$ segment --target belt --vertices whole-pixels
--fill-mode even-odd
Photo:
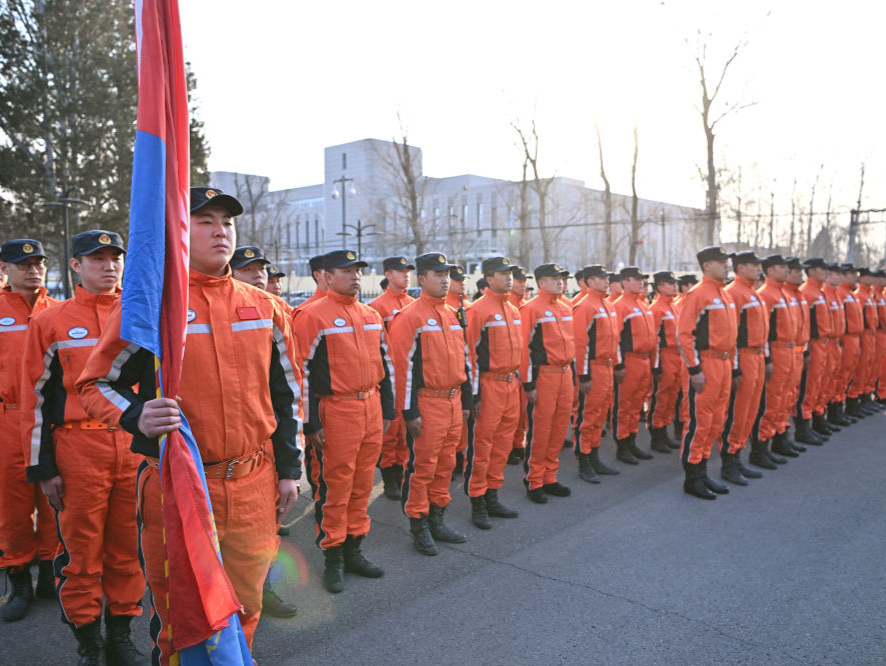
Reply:
[[[568,373],[572,366],[567,365],[562,366],[556,365],[544,365],[539,367],[539,373],[550,373],[563,374]]]
[[[860,333],[856,332],[847,332],[843,334],[844,337],[849,336],[854,336],[856,337],[860,335]]]
[[[679,347],[673,346],[666,346],[660,348],[661,353],[662,352],[666,352],[674,354],[679,354],[680,352]]]
[[[486,377],[494,381],[504,382],[509,383],[516,379],[516,372],[514,372],[503,374],[487,372],[481,372],[479,377]]]
[[[263,448],[244,456],[232,458],[228,460],[216,463],[204,463],[203,467],[207,479],[220,479],[225,480],[241,478],[247,476],[260,466],[263,460],[265,452]],[[159,459],[145,455],[146,460],[154,469],[159,469]]]
[[[2,403],[4,411],[5,410],[18,410],[18,405],[4,402]]]
[[[353,394],[337,394],[321,396],[322,399],[331,398],[341,400],[367,400],[378,391],[374,387],[369,389],[365,389]]]
[[[647,359],[647,360],[652,358],[651,352],[635,352],[626,352],[624,356],[634,358]]]
[[[88,418],[76,421],[65,422],[62,426],[63,428],[84,431],[93,430],[112,431],[117,431],[121,429],[119,426],[112,426],[91,418]]]
[[[862,332],[865,334],[870,335],[874,335],[876,334],[876,330],[874,329],[866,329]]]
[[[764,347],[745,347],[738,349],[739,354],[752,355],[764,355]]]
[[[712,350],[703,350],[698,353],[700,357],[717,359],[720,360],[725,360],[729,359],[730,352],[720,352]]]
[[[770,347],[788,348],[793,349],[797,344],[793,342],[787,342],[775,341],[770,343]]]
[[[804,350],[804,345],[802,344],[795,344],[794,349],[795,352],[803,352]]]
[[[813,342],[816,342],[823,345],[826,345],[830,343],[831,339],[827,337],[821,337],[823,338],[818,338],[813,340]]]
[[[420,388],[418,391],[418,395],[422,397],[438,398],[449,399],[454,397],[459,394],[461,390],[461,386],[456,386],[449,389],[442,389],[442,390],[427,388]]]
[[[595,359],[589,360],[591,364],[595,365],[608,366],[606,367],[612,366],[615,362],[613,358],[608,358],[604,359]]]

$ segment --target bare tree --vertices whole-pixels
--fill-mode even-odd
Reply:
[[[519,138],[524,157],[523,169],[524,169],[523,181],[526,182],[527,170],[531,170],[531,179],[528,184],[535,195],[537,206],[537,219],[541,239],[543,260],[548,261],[551,257],[552,244],[559,232],[550,233],[547,227],[548,194],[554,178],[544,178],[540,176],[538,160],[539,138],[534,118],[531,122],[529,137],[517,123],[511,122],[512,126]]]
[[[743,104],[739,102],[724,102],[722,111],[716,111],[713,107],[719,95],[728,70],[747,43],[744,39],[736,45],[720,69],[715,84],[710,76],[707,59],[708,35],[703,36],[699,29],[697,36],[695,62],[697,66],[702,95],[700,113],[702,119],[707,149],[706,158],[707,166],[705,178],[706,184],[706,232],[708,244],[714,244],[719,218],[718,180],[714,157],[715,130],[720,122],[729,115],[754,104],[753,102]]]
[[[261,223],[263,210],[269,190],[269,178],[263,176],[235,173],[234,175],[235,197],[243,203],[244,212],[238,224],[238,245],[259,245],[262,236]]]
[[[603,195],[604,219],[604,248],[605,264],[611,268],[614,260],[613,230],[612,213],[612,196],[610,184],[605,171],[602,142],[601,135],[598,123],[595,121],[594,126],[597,138],[598,149],[600,165],[600,175],[604,185]]]
[[[813,232],[814,210],[814,202],[816,189],[822,172],[824,167],[824,163],[822,163],[819,168],[811,188],[809,207],[809,212],[806,233],[806,239],[805,252],[808,254],[812,244]]]
[[[636,185],[636,174],[638,158],[638,128],[636,123],[633,128],[634,152],[631,173],[631,189],[632,187],[630,218],[631,230],[629,253],[629,261],[630,265],[635,265],[636,261],[637,247],[641,244],[640,231],[642,224],[638,218],[638,199]]]

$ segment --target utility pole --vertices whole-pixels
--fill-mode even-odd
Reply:
[[[67,187],[66,184],[62,184],[61,195],[57,201],[49,202],[43,202],[43,207],[56,207],[61,208],[62,212],[63,250],[63,260],[62,273],[65,299],[70,299],[72,295],[72,288],[70,270],[70,234],[68,214],[68,209],[69,205],[78,205],[89,206],[88,202],[70,196],[76,191],[76,187]]]
[[[346,201],[347,197],[356,194],[356,190],[353,186],[347,187],[347,183],[353,183],[355,179],[346,177],[343,172],[341,178],[331,181],[340,187],[340,189],[334,189],[331,194],[333,199],[341,197],[342,209],[342,231],[336,235],[346,236],[345,229],[347,225],[346,212]]]

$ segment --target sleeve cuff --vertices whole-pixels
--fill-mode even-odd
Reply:
[[[523,384],[523,388],[524,392],[532,391],[535,390],[535,383],[533,382],[524,382]]]
[[[404,421],[410,421],[420,417],[421,416],[419,411],[416,407],[416,409],[410,409],[402,410],[402,414]]]
[[[26,468],[26,478],[29,483],[35,483],[48,480],[60,475],[59,471],[55,465],[40,464],[40,465],[30,466]]]
[[[620,363],[615,366],[614,365],[614,370],[619,371],[624,369],[625,368],[625,364],[624,363]]]
[[[742,372],[740,369],[734,369],[732,372],[732,379],[737,378],[741,376]]]
[[[121,415],[119,419],[120,426],[129,433],[136,436],[147,437],[140,430],[138,426],[138,421],[143,410],[143,403],[138,402],[130,405]]]

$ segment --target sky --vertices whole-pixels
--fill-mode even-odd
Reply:
[[[268,175],[273,189],[321,183],[324,147],[364,138],[402,138],[401,121],[410,143],[424,149],[424,174],[439,177],[466,174],[519,179],[522,158],[511,123],[528,129],[534,119],[540,139],[539,159],[542,175],[575,178],[602,189],[594,125],[600,126],[607,172],[614,191],[629,194],[634,125],[639,135],[637,186],[640,197],[704,207],[704,189],[698,170],[705,162],[705,141],[698,107],[700,92],[695,58],[701,33],[712,80],[737,44],[743,44],[724,81],[715,110],[736,103],[748,106],[726,117],[717,128],[717,165],[741,170],[747,190],[775,191],[778,212],[789,211],[794,178],[802,198],[818,177],[819,192],[832,191],[835,209],[848,210],[857,200],[861,162],[866,164],[864,207],[886,207],[886,131],[883,124],[886,94],[881,78],[884,59],[881,30],[886,11],[874,3],[851,0],[841,2],[624,0],[617,2],[454,0],[444,3],[392,1],[356,2],[184,0],[181,5],[185,52],[198,79],[199,112],[212,150],[209,168]]]

